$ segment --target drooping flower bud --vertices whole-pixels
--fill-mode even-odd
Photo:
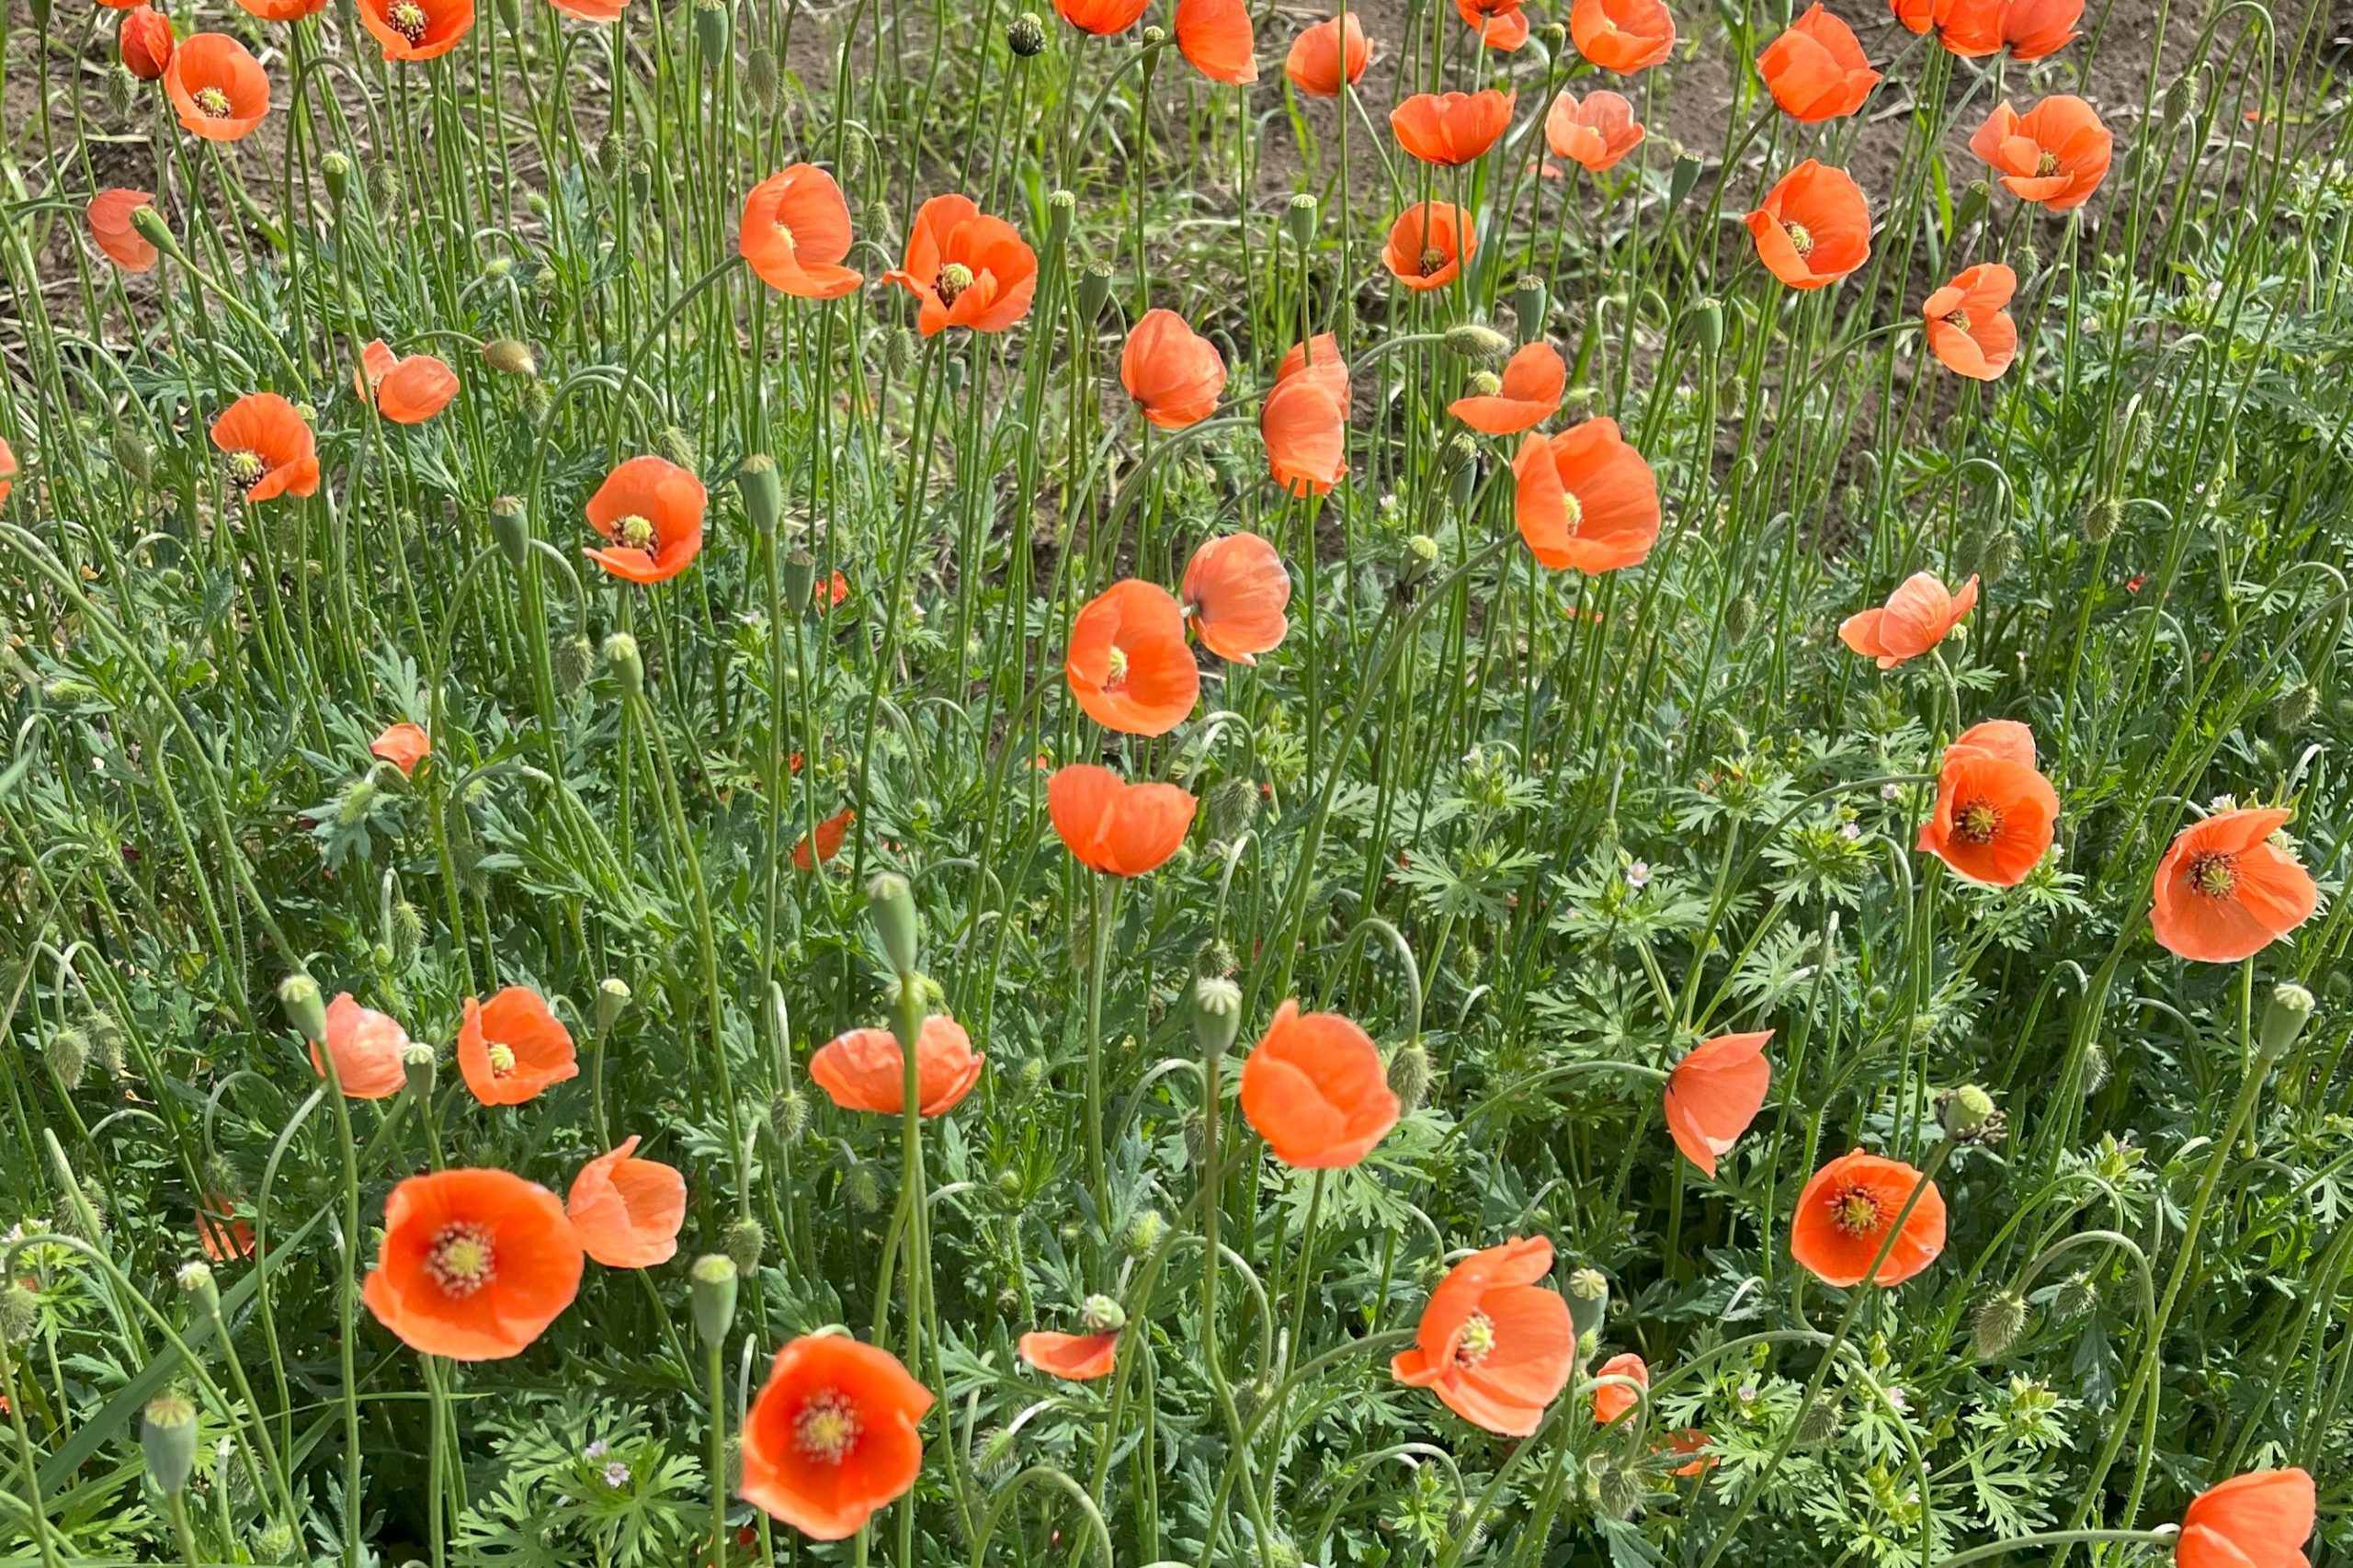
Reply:
[[[870,880],[866,891],[870,915],[878,937],[895,973],[903,979],[919,973],[919,923],[911,888],[904,878],[893,872],[882,872]]]
[[[487,368],[502,375],[529,379],[537,377],[536,356],[528,345],[515,338],[500,337],[485,342],[482,353]]]
[[[780,72],[775,53],[767,45],[756,45],[749,51],[745,63],[744,81],[746,97],[753,108],[763,117],[773,117],[780,102]]]
[[[1981,1360],[1995,1360],[2005,1355],[2018,1338],[2029,1320],[2029,1306],[2024,1297],[2012,1289],[1987,1297],[1978,1307],[1972,1323],[1972,1350]]]
[[[722,1237],[722,1250],[740,1276],[751,1274],[758,1267],[765,1244],[765,1231],[757,1221],[747,1215],[739,1217],[727,1227]]]
[[[559,691],[566,695],[575,691],[585,683],[593,672],[597,656],[596,645],[585,632],[574,631],[556,638],[551,656],[552,674]]]
[[[1511,342],[1502,334],[1484,323],[1466,320],[1446,330],[1443,340],[1446,347],[1458,357],[1479,364],[1491,364],[1502,360],[1511,350]]]
[[[183,253],[178,241],[161,213],[151,204],[143,204],[132,210],[131,220],[132,226],[142,237],[165,255],[181,260]]]

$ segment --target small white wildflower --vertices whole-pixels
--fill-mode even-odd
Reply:
[[[1854,842],[1861,837],[1861,831],[1859,824],[1852,823],[1842,824],[1838,831],[1840,837],[1848,842]]]
[[[608,1450],[608,1444],[602,1438],[590,1442],[583,1450],[584,1459],[592,1462],[602,1458]]]
[[[1647,886],[1652,878],[1652,871],[1646,861],[1635,860],[1626,869],[1624,876],[1625,882],[1630,889],[1638,891]]]
[[[1903,787],[1893,781],[1881,786],[1880,792],[1881,799],[1892,801],[1900,800]]]
[[[603,1479],[608,1487],[618,1489],[627,1484],[631,1479],[631,1469],[626,1463],[616,1460],[607,1465],[602,1473]]]

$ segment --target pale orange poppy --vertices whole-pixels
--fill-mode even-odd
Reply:
[[[1575,1366],[1576,1337],[1565,1299],[1540,1284],[1552,1268],[1553,1250],[1549,1240],[1536,1236],[1477,1252],[1455,1264],[1433,1292],[1419,1319],[1415,1344],[1392,1357],[1392,1374],[1402,1384],[1427,1389],[1462,1418],[1498,1435],[1524,1437],[1535,1432],[1548,1406],[1565,1386]]]
[[[1009,222],[981,213],[971,199],[953,193],[932,198],[923,205],[909,233],[903,266],[887,273],[886,279],[908,290],[919,302],[917,330],[926,338],[954,325],[988,333],[1006,331],[1029,312],[1039,269],[1034,253]]]
[[[1593,1415],[1596,1425],[1608,1426],[1637,1408],[1642,1402],[1643,1392],[1620,1383],[1602,1382],[1593,1390]],[[1647,1364],[1640,1355],[1629,1352],[1614,1356],[1596,1369],[1596,1379],[1629,1378],[1645,1391],[1651,1382]]]
[[[2012,887],[2030,874],[2052,845],[2060,805],[2055,790],[2036,768],[2034,741],[2025,724],[1995,720],[1966,731],[1948,748],[1941,764],[1934,809],[1921,828],[1916,847],[1937,857],[1961,875],[1991,886]]]
[[[1211,415],[1227,382],[1227,369],[1216,347],[1191,328],[1176,312],[1157,307],[1142,315],[1129,334],[1120,357],[1121,384],[1139,404],[1146,421],[1165,428],[1185,428]]]
[[[1416,94],[1399,104],[1390,114],[1391,124],[1401,148],[1415,159],[1437,166],[1452,167],[1474,162],[1495,145],[1510,125],[1517,95],[1488,87],[1475,93]]]
[[[377,1320],[415,1351],[466,1361],[508,1358],[525,1349],[574,1301],[584,1268],[583,1249],[573,1226],[553,1193],[508,1172],[486,1169],[451,1169],[404,1179],[393,1188],[386,1203],[383,1236],[377,1264],[364,1280],[362,1298]]]
[[[474,23],[474,0],[357,0],[360,22],[381,45],[387,61],[421,61],[440,57],[454,50]]]
[[[784,1345],[743,1423],[741,1496],[813,1540],[836,1540],[854,1535],[881,1508],[911,1489],[922,1468],[923,1440],[917,1426],[933,1403],[933,1396],[891,1352],[835,1332],[800,1336]]]
[[[1754,1120],[1763,1104],[1771,1080],[1771,1066],[1762,1051],[1774,1034],[1772,1030],[1715,1036],[1687,1053],[1670,1072],[1663,1098],[1664,1118],[1672,1140],[1684,1156],[1711,1178],[1717,1174],[1717,1159],[1729,1151]]]
[[[617,1148],[588,1162],[576,1176],[567,1195],[566,1212],[589,1256],[607,1267],[642,1268],[664,1263],[675,1256],[685,1213],[686,1186],[682,1174],[667,1164],[634,1157],[642,1139],[632,1135]]]
[[[1083,608],[1074,619],[1065,661],[1066,684],[1083,710],[1105,728],[1131,734],[1156,736],[1172,731],[1190,714],[1199,696],[1199,667],[1185,640],[1185,619],[1177,601],[1159,585],[1131,578],[1115,584]]]
[[[1116,1350],[1121,1335],[1119,1332],[1076,1335],[1050,1331],[1034,1331],[1022,1335],[1017,1346],[1023,1359],[1038,1369],[1062,1380],[1078,1381],[1097,1380],[1111,1373],[1116,1364]]]
[[[574,1042],[568,1030],[538,994],[525,986],[507,986],[485,1004],[473,997],[465,998],[456,1054],[466,1085],[480,1103],[491,1106],[518,1105],[536,1097],[544,1089],[575,1077],[579,1072]]]
[[[1970,150],[1988,164],[2013,195],[2055,212],[2073,210],[2087,200],[2108,176],[2114,139],[2087,102],[2069,94],[2044,97],[2021,116],[2006,101],[1997,106],[1970,142]]]
[[[799,162],[758,183],[745,198],[739,226],[738,247],[750,267],[769,287],[792,297],[823,301],[845,297],[862,286],[863,275],[843,265],[854,242],[846,200],[833,176],[817,165]]]
[[[2317,891],[2313,880],[2290,851],[2272,841],[2293,814],[2285,808],[2222,810],[2180,831],[2155,873],[2151,920],[2157,941],[2169,952],[2197,962],[2234,962],[2249,958],[2307,921],[2316,910]]]
[[[585,548],[583,553],[614,575],[644,585],[675,579],[691,564],[702,545],[708,491],[696,475],[659,456],[646,455],[628,460],[613,469],[585,507],[588,521],[608,542],[604,548]]]
[[[1300,93],[1315,97],[1338,97],[1345,84],[1353,85],[1361,77],[1370,62],[1370,46],[1357,12],[1353,9],[1304,29],[1294,40],[1287,55],[1285,70],[1288,79]]]
[[[1397,1122],[1403,1105],[1390,1087],[1378,1049],[1359,1025],[1337,1013],[1302,1013],[1296,1000],[1286,1000],[1245,1062],[1240,1077],[1239,1101],[1244,1115],[1279,1160],[1298,1169],[1356,1166]]]
[[[1487,435],[1505,436],[1529,430],[1559,410],[1566,388],[1567,368],[1560,353],[1548,343],[1537,341],[1519,348],[1506,364],[1494,392],[1462,396],[1450,403],[1449,413],[1472,428]]]
[[[431,752],[430,741],[425,730],[413,722],[403,721],[388,726],[370,743],[369,751],[376,757],[392,763],[404,777],[413,776],[416,767]]]
[[[1977,603],[1979,578],[1973,574],[1957,594],[1949,593],[1934,574],[1924,571],[1911,575],[1893,591],[1883,607],[1861,611],[1840,623],[1840,638],[1852,652],[1875,658],[1883,671],[1938,648]]]
[[[320,1054],[322,1043],[333,1064],[342,1094],[349,1099],[380,1100],[400,1093],[406,1085],[404,1056],[411,1041],[398,1022],[387,1015],[361,1006],[348,992],[336,994],[326,1008],[324,1040],[310,1045],[313,1069],[324,1078],[326,1070]]]
[[[1094,870],[1124,877],[1142,876],[1165,864],[1181,846],[1195,816],[1196,797],[1176,785],[1160,782],[1128,783],[1108,768],[1081,763],[1057,769],[1048,785],[1049,813],[1056,833],[1074,857]]]
[[[1280,556],[1272,544],[1254,533],[1233,533],[1204,541],[1190,558],[1178,592],[1188,627],[1206,647],[1228,661],[1249,665],[1281,643],[1288,631],[1287,608],[1292,585]]]
[[[1938,361],[1956,373],[1980,381],[1996,380],[2015,358],[2018,342],[2017,325],[2006,308],[2018,284],[2014,270],[2002,263],[1971,266],[1927,297],[1922,311],[1927,346]]]
[[[1745,218],[1759,257],[1781,282],[1798,290],[1815,290],[1862,267],[1871,253],[1869,206],[1859,186],[1845,171],[1809,158],[1768,190],[1762,205]]]
[[[1410,290],[1421,291],[1441,288],[1453,281],[1476,248],[1476,238],[1470,215],[1448,202],[1429,201],[1408,206],[1392,223],[1383,252],[1383,261],[1393,276]]]
[[[1548,438],[1533,430],[1526,436],[1515,460],[1517,527],[1537,562],[1554,570],[1574,569],[1590,575],[1636,565],[1645,560],[1656,540],[1662,518],[1655,477],[1642,455],[1621,438],[1615,421],[1597,417]]]
[[[166,94],[184,129],[206,140],[236,141],[250,133],[269,112],[269,82],[258,61],[237,40],[221,33],[198,33],[176,47],[164,76]]]
[[[863,1028],[839,1035],[813,1053],[809,1064],[810,1076],[841,1109],[899,1115],[904,1107],[904,1056],[893,1033],[887,1028]],[[955,1019],[940,1013],[926,1017],[918,1039],[917,1071],[918,1112],[925,1118],[939,1116],[958,1105],[979,1082],[986,1057],[972,1051],[969,1034]]]
[[[1258,80],[1252,18],[1246,0],[1177,0],[1175,16],[1176,37],[1181,54],[1208,79],[1232,85],[1245,85]]]
[[[257,503],[284,494],[304,498],[314,494],[321,480],[314,435],[292,404],[278,393],[259,392],[241,397],[214,421],[209,433],[215,447],[226,454],[225,472],[248,503]]]
[[[1946,1203],[1937,1185],[1909,1165],[1857,1151],[1828,1162],[1810,1179],[1798,1199],[1791,1229],[1791,1253],[1796,1261],[1826,1284],[1845,1289],[1870,1278],[1881,1287],[1893,1287],[1925,1270],[1944,1249],[1947,1228]],[[1873,1267],[1884,1246],[1887,1256]]]
[[[1546,119],[1546,143],[1554,153],[1573,160],[1591,173],[1600,173],[1613,166],[1646,139],[1646,129],[1633,119],[1631,105],[1621,94],[1597,89],[1581,101],[1564,92],[1556,97]]]
[[[1578,51],[1597,67],[1628,75],[1664,62],[1672,52],[1677,36],[1673,17],[1662,0],[1573,0],[1570,17],[1571,35]]]
[[[2187,1509],[2175,1552],[2177,1568],[2310,1568],[2303,1549],[2313,1534],[2317,1515],[2317,1494],[2313,1477],[2301,1468],[2251,1471],[2230,1478],[2196,1495]]]
[[[153,269],[159,258],[159,250],[135,229],[131,215],[141,208],[153,205],[151,194],[142,190],[118,187],[101,191],[88,205],[86,215],[92,237],[104,255],[128,273],[143,273]]]

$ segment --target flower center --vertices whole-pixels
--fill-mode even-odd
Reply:
[[[224,462],[228,479],[242,491],[249,491],[266,476],[268,465],[257,452],[242,449],[229,453]]]
[[[656,531],[654,523],[642,515],[632,513],[620,517],[616,524],[616,537],[624,547],[651,551],[656,540]]]
[[[487,1051],[488,1063],[494,1078],[503,1078],[513,1075],[517,1066],[517,1058],[513,1050],[507,1045],[495,1043],[489,1046]]]
[[[1109,650],[1108,660],[1108,673],[1104,684],[1105,689],[1115,689],[1124,686],[1129,673],[1130,662],[1124,649],[1115,646]]]
[[[1963,842],[1982,846],[1991,841],[2000,830],[2004,815],[1999,807],[1991,802],[1980,800],[1962,802],[1955,813],[1955,833]]]
[[[1788,238],[1796,254],[1802,258],[1810,256],[1814,247],[1814,241],[1808,229],[1801,223],[1788,221],[1783,226]]]
[[[1435,246],[1426,246],[1419,255],[1418,263],[1420,274],[1425,277],[1432,276],[1442,270],[1449,263],[1449,258],[1444,251]]]
[[[773,222],[775,233],[790,253],[797,250],[797,244],[790,229],[782,221],[777,221]]]
[[[495,1277],[495,1258],[493,1238],[487,1228],[463,1221],[448,1225],[438,1233],[424,1263],[425,1270],[449,1296],[470,1297]]]
[[[1970,328],[1971,323],[1967,312],[1961,310],[1956,310],[1949,312],[1943,318],[1946,323],[1966,333]]]
[[[936,278],[934,290],[943,305],[952,305],[975,281],[972,269],[961,263],[949,262],[940,269]]]
[[[414,46],[421,41],[428,28],[430,19],[424,8],[416,0],[396,0],[388,9],[386,17],[387,24]]]
[[[825,1390],[810,1398],[794,1418],[794,1441],[802,1453],[811,1459],[837,1465],[847,1459],[858,1443],[862,1429],[856,1406],[848,1397],[836,1390]]]
[[[2038,162],[2036,172],[2037,177],[2049,177],[2058,174],[2061,168],[2060,160],[2054,153],[2046,150],[2040,153]]]
[[[1565,528],[1572,536],[1577,531],[1582,520],[1582,504],[1575,493],[1564,490],[1563,496]]]
[[[210,119],[225,119],[231,115],[233,107],[229,97],[225,90],[218,86],[205,86],[192,94],[192,100],[200,112]]]
[[[1455,1360],[1460,1366],[1477,1367],[1493,1352],[1496,1343],[1495,1328],[1492,1321],[1483,1312],[1474,1312],[1466,1321],[1457,1343]]]
[[[1849,1187],[1833,1197],[1831,1202],[1834,1224],[1848,1235],[1860,1236],[1871,1234],[1879,1229],[1881,1221],[1881,1206],[1879,1197],[1868,1188],[1858,1186]]]
[[[2201,894],[2218,899],[2234,894],[2237,881],[2235,856],[2221,852],[2205,852],[2193,857],[2188,867],[2188,879],[2190,889]]]

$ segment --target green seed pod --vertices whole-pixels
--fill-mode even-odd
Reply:
[[[438,1072],[437,1052],[430,1044],[413,1042],[403,1051],[403,1063],[405,1085],[412,1098],[420,1101],[429,1101],[435,1090]]]
[[[1048,34],[1040,18],[1034,13],[1024,11],[1006,25],[1006,37],[1009,50],[1017,59],[1027,60],[1036,57],[1045,50],[1048,42]]]
[[[754,1274],[758,1267],[765,1244],[765,1232],[757,1221],[748,1216],[741,1216],[727,1227],[722,1237],[722,1250],[740,1276]]]
[[[705,1346],[717,1346],[724,1344],[736,1312],[739,1275],[736,1265],[729,1256],[710,1253],[696,1259],[689,1270],[691,1311],[699,1335]]]
[[[1295,244],[1303,248],[1313,241],[1318,222],[1318,201],[1312,194],[1299,193],[1290,197],[1282,219],[1283,229]]]
[[[1535,274],[1523,274],[1514,284],[1511,303],[1520,342],[1526,344],[1536,340],[1542,335],[1549,301],[1545,283]]]
[[[738,471],[737,486],[748,517],[762,538],[773,538],[783,514],[782,475],[774,459],[766,453],[755,453],[745,458]]]
[[[1418,1040],[1408,1042],[1394,1054],[1388,1065],[1387,1079],[1389,1086],[1399,1100],[1403,1116],[1411,1116],[1424,1104],[1432,1083],[1433,1068],[1427,1051]]]
[[[1608,1299],[1608,1279],[1597,1269],[1584,1267],[1573,1271],[1569,1278],[1566,1298],[1570,1311],[1572,1328],[1576,1336],[1578,1361],[1581,1366],[1588,1359],[1607,1310]]]
[[[497,0],[496,9],[501,21],[511,36],[519,36],[523,26],[523,10],[519,0]]]
[[[1100,1334],[1118,1332],[1126,1327],[1127,1318],[1123,1309],[1118,1301],[1107,1295],[1094,1294],[1087,1297],[1082,1305],[1081,1315],[1082,1325],[1088,1334]]]
[[[781,102],[781,74],[776,54],[765,45],[756,45],[748,51],[744,74],[745,97],[756,113],[764,118],[774,117]]]
[[[278,986],[278,998],[290,1024],[308,1041],[323,1041],[325,1032],[325,1006],[317,983],[307,973],[297,971],[285,977]]]
[[[1722,347],[1723,334],[1723,317],[1722,302],[1712,297],[1701,299],[1691,307],[1688,315],[1694,335],[1707,352],[1712,355]]]
[[[575,631],[557,637],[551,657],[552,671],[559,691],[567,695],[578,689],[587,679],[593,671],[597,656],[595,645],[585,632]]]
[[[1066,246],[1077,203],[1074,192],[1059,188],[1049,195],[1047,201],[1049,222],[1048,239],[1051,252],[1058,254]]]
[[[2257,1056],[2265,1063],[2277,1062],[2288,1053],[2312,1017],[2317,1004],[2312,992],[2301,984],[2283,983],[2273,987],[2259,1026]]]
[[[786,605],[804,615],[814,601],[815,568],[813,561],[806,551],[795,549],[788,554],[783,564],[780,585]]]
[[[2028,1324],[2030,1310],[2024,1297],[2012,1289],[1988,1297],[1980,1304],[1972,1321],[1972,1350],[1981,1360],[1997,1360],[2015,1344]]]
[[[694,0],[693,19],[698,50],[707,71],[717,72],[731,53],[733,11],[725,0]]]
[[[176,1271],[176,1281],[179,1290],[195,1303],[201,1317],[208,1319],[218,1310],[219,1294],[217,1281],[209,1264],[199,1258],[185,1264]]]
[[[896,974],[903,980],[917,975],[920,946],[918,915],[909,885],[904,878],[890,871],[872,877],[865,890],[870,917],[878,938]]]
[[[177,1390],[169,1390],[150,1399],[142,1412],[141,1440],[148,1474],[164,1494],[176,1495],[185,1489],[194,1467],[198,1425],[196,1406]]]
[[[595,1001],[596,1029],[599,1035],[608,1034],[632,998],[631,988],[618,977],[608,977],[599,982]]]
[[[1670,210],[1680,207],[1695,190],[1703,170],[1701,160],[1688,153],[1677,153],[1671,168],[1668,191],[1668,205]]]
[[[1222,976],[1197,977],[1189,992],[1194,1035],[1205,1056],[1221,1055],[1232,1047],[1240,1031],[1242,997],[1240,988],[1232,979]]]
[[[601,655],[625,698],[642,697],[644,687],[644,676],[641,652],[634,637],[625,632],[615,632],[606,638]]]
[[[1988,1093],[1977,1085],[1968,1085],[1943,1092],[1935,1098],[1940,1121],[1948,1136],[1959,1144],[1990,1144],[1999,1142],[2005,1131],[2005,1118]]]
[[[1406,539],[1399,562],[1396,582],[1399,592],[1409,594],[1435,571],[1441,553],[1437,540],[1429,535],[1417,533]]]
[[[521,570],[530,555],[530,541],[525,506],[519,496],[502,494],[494,498],[488,509],[489,525],[494,541],[512,567]]]
[[[1090,324],[1097,319],[1111,292],[1114,273],[1108,265],[1098,261],[1087,263],[1081,271],[1075,290],[1076,306],[1082,322]]]

